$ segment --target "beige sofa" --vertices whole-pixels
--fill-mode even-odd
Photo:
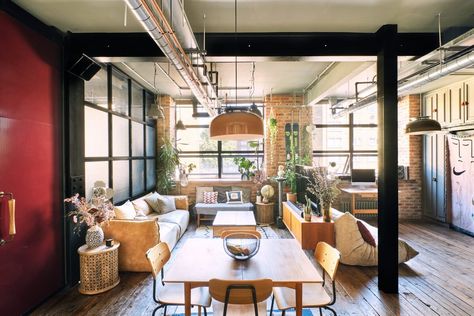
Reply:
[[[150,209],[146,217],[125,220],[119,219],[112,220],[103,227],[104,233],[106,238],[111,238],[120,242],[119,255],[119,270],[124,271],[147,272],[151,271],[145,256],[146,251],[157,244],[162,241],[168,244],[171,251],[182,236],[188,227],[190,217],[188,212],[189,206],[187,196],[173,196],[175,200],[176,210],[165,214],[159,214],[154,212]],[[135,207],[150,207],[142,198],[132,201]]]

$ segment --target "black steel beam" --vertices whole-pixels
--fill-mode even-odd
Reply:
[[[379,289],[387,293],[398,293],[398,179],[397,175],[398,157],[398,130],[397,107],[398,103],[397,86],[397,25],[385,25],[377,31],[377,42],[380,47],[377,57],[377,88],[378,118],[378,285]]]
[[[322,56],[376,56],[379,50],[376,34],[372,33],[240,33],[236,34],[230,33],[206,33],[206,48],[208,56],[234,56],[293,57]],[[91,57],[163,57],[162,53],[147,33],[68,33],[72,50],[77,53],[83,53]],[[397,35],[398,45],[394,47],[399,56],[418,56],[426,54],[436,48],[437,42],[437,36],[433,33],[402,33]],[[196,33],[196,37],[199,43],[202,42],[202,34]]]

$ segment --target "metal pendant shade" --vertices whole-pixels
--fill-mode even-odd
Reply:
[[[427,116],[422,116],[408,123],[405,130],[406,134],[413,135],[418,135],[429,134],[439,132],[441,131],[441,126],[439,122],[435,120],[431,119]]]
[[[246,141],[262,139],[264,135],[263,119],[257,114],[250,112],[243,111],[241,112],[229,112],[223,113],[213,118],[210,124],[210,139],[213,140],[247,140]]]
[[[186,128],[184,124],[181,119],[176,123],[175,128],[177,130],[185,130]]]

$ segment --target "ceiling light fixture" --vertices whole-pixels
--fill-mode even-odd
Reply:
[[[235,91],[235,105],[232,107],[226,106],[224,112],[214,117],[210,123],[210,140],[240,140],[246,141],[262,139],[264,135],[263,119],[260,112],[255,104],[253,104],[249,107],[237,107],[238,100],[237,89]],[[237,0],[234,0],[234,23],[235,43],[237,44]],[[238,79],[237,72],[237,54],[235,57],[235,86],[238,87],[237,80]],[[237,45],[235,47],[237,50]]]
[[[405,129],[405,133],[411,135],[427,135],[435,133],[441,132],[441,126],[439,122],[430,118],[429,116],[423,115],[422,116],[423,110],[422,108],[423,100],[422,96],[420,92],[419,98],[420,106],[420,116],[414,119],[407,124]]]

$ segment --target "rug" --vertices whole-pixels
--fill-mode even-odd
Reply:
[[[213,234],[212,227],[213,226],[201,225],[196,230],[192,238],[212,238]],[[269,226],[262,226],[258,225],[257,227],[257,231],[261,234],[263,239],[278,239],[279,237],[275,231]]]

